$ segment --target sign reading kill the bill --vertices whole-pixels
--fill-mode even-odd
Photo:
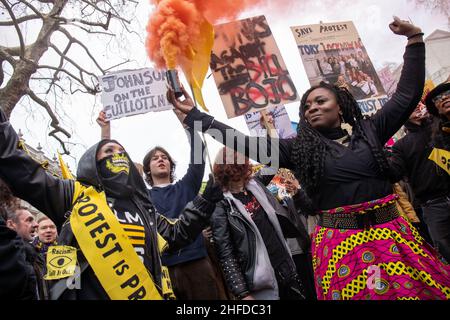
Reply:
[[[102,89],[101,100],[103,106],[103,110],[106,114],[106,119],[110,120],[153,111],[159,111],[168,110],[173,108],[172,104],[167,100],[166,95],[167,88],[165,72],[149,68],[134,70],[125,70],[107,74],[98,78]]]
[[[347,88],[357,101],[363,114],[371,115],[382,107],[388,100],[386,93],[354,25],[350,20],[346,22],[330,23],[299,26],[291,28],[297,43],[298,47],[309,81],[312,86],[319,84],[322,81]]]
[[[245,19],[215,26],[215,39],[212,51],[210,66],[228,118],[236,117],[249,112],[259,111],[268,107],[298,101],[298,94],[280,53],[268,24],[264,16],[258,16],[251,18]]]

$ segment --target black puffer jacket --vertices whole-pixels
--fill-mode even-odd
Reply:
[[[47,172],[22,150],[18,148],[18,136],[9,123],[0,108],[0,176],[10,187],[15,196],[25,200],[35,207],[49,216],[59,228],[64,224],[61,240],[61,244],[67,244],[78,247],[70,228],[70,224],[66,222],[71,212],[74,201],[75,184],[80,183],[85,186],[93,186],[100,191],[104,189],[99,178],[96,164],[97,144],[88,149],[80,160],[77,173],[77,181],[65,180],[56,178]],[[188,204],[178,220],[170,222],[155,210],[148,196],[145,185],[135,167],[130,165],[131,185],[134,190],[129,199],[136,205],[144,222],[145,232],[153,238],[145,241],[152,248],[147,248],[150,253],[152,266],[149,271],[157,287],[161,288],[161,269],[160,254],[157,243],[157,231],[169,243],[169,250],[176,250],[192,242],[209,222],[209,218],[216,205],[198,197]],[[81,277],[81,290],[66,290],[62,298],[70,299],[109,299],[91,268],[87,267]],[[82,264],[85,259],[79,249],[78,261]],[[106,190],[106,197],[111,197]]]

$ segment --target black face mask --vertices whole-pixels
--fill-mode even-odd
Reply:
[[[98,171],[99,171],[100,178],[107,194],[112,196],[121,198],[129,196],[133,190],[132,186],[129,185],[130,171],[130,161],[125,153],[117,153],[119,154],[112,155],[102,159],[97,162]]]

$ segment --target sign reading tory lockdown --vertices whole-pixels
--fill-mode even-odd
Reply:
[[[168,101],[166,97],[167,88],[165,71],[160,71],[150,68],[142,68],[144,69],[119,71],[99,77],[99,81],[102,89],[101,100],[103,106],[103,110],[106,114],[106,119],[110,120],[153,111],[160,111],[172,109],[174,107]]]
[[[291,27],[309,80],[312,86],[316,85],[323,81],[348,89],[358,102],[363,114],[372,114],[382,107],[388,99],[384,89],[354,25],[350,20],[345,22],[308,25]]]
[[[228,118],[236,117],[249,112],[259,111],[271,106],[293,102],[298,100],[298,94],[280,53],[268,24],[264,16],[258,16],[251,18],[232,22],[215,26],[215,39],[211,57],[210,66]]]

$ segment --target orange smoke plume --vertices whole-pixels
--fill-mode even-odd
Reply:
[[[151,0],[156,6],[156,10],[150,18],[147,28],[147,33],[146,46],[149,57],[155,63],[158,68],[163,68],[174,69],[179,63],[179,58],[183,56],[192,56],[192,45],[197,39],[200,33],[200,29],[205,19],[212,24],[220,20],[230,20],[236,18],[240,12],[251,7],[267,1],[268,0],[242,0],[238,1],[234,0]]]

